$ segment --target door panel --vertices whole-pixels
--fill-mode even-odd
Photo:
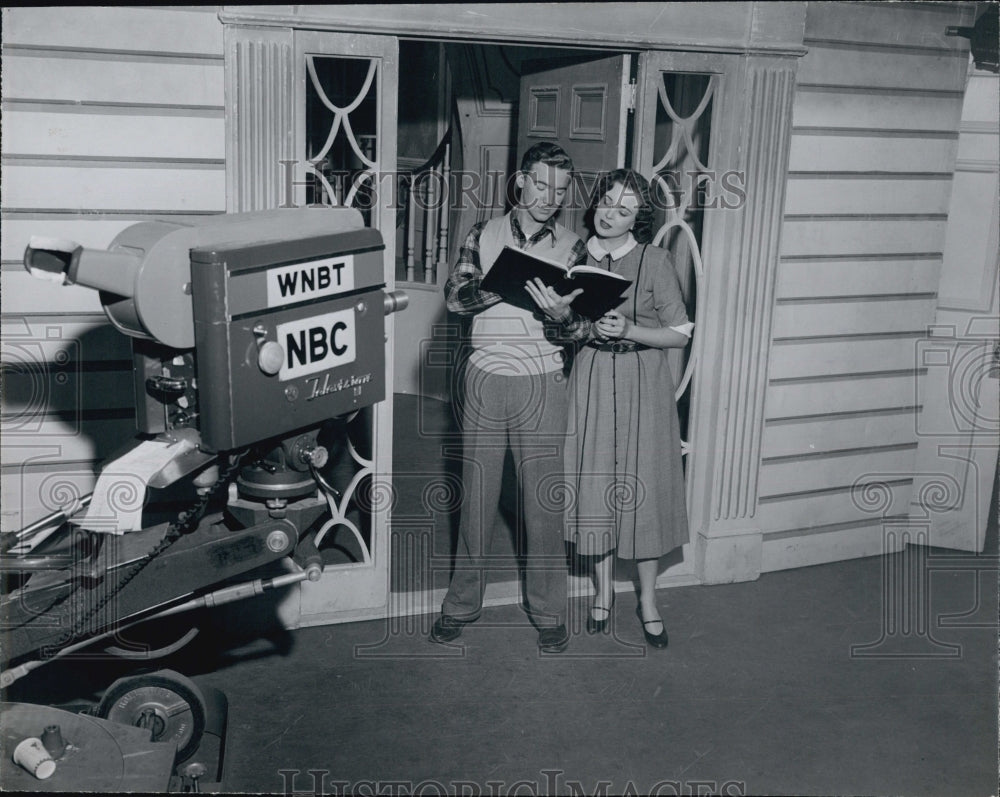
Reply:
[[[628,106],[627,98],[631,55],[617,55],[603,58],[581,57],[527,61],[522,68],[518,120],[517,151],[518,158],[531,146],[541,141],[556,141],[567,151],[574,161],[575,190],[560,213],[559,221],[585,239],[589,236],[583,220],[596,178],[602,173],[624,165]]]
[[[656,208],[653,243],[670,251],[686,301],[688,316],[697,325],[691,344],[684,350],[669,350],[668,356],[677,386],[676,394],[685,435],[684,452],[691,452],[690,386],[697,360],[695,347],[706,266],[702,257],[702,241],[707,238],[713,212],[722,205],[719,186],[712,182],[721,137],[712,135],[721,83],[721,61],[693,54],[645,53],[640,57],[635,132],[636,169],[650,180]]]
[[[692,394],[704,320],[705,274],[713,266],[702,257],[703,242],[710,240],[712,227],[719,219],[718,187],[708,180],[724,159],[725,130],[717,130],[724,76],[733,72],[734,66],[728,57],[689,53],[646,52],[639,55],[634,130],[634,169],[650,180],[655,207],[653,243],[671,252],[685,300],[689,319],[696,323],[690,344],[684,349],[671,349],[667,355],[677,388],[675,395],[681,420],[689,512],[692,502],[698,443],[697,403]],[[681,560],[672,561],[657,581],[662,586],[693,576],[695,556],[691,545],[686,545]]]
[[[294,38],[295,112],[295,203],[354,206],[360,210],[368,225],[381,231],[384,243],[384,276],[387,291],[394,288],[396,214],[391,176],[396,173],[398,56],[398,39],[390,36],[364,36],[296,30]],[[388,509],[391,504],[393,315],[385,317],[387,375],[385,401],[338,422],[326,474],[342,495],[331,503],[331,515],[317,532],[316,543],[325,560],[324,577],[316,583],[303,582],[300,597],[299,625],[321,624],[381,614],[388,604],[390,539]]]

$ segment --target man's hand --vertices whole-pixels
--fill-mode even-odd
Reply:
[[[570,315],[569,306],[584,290],[579,288],[564,296],[559,295],[551,286],[547,286],[537,277],[525,283],[525,287],[532,299],[547,316],[556,321],[563,321]]]

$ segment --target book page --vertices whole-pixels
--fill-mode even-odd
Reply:
[[[571,277],[577,274],[596,274],[615,279],[621,280],[625,282],[631,282],[625,277],[616,273],[600,267],[585,265],[580,265],[569,269],[568,274]]]

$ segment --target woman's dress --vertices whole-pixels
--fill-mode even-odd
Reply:
[[[579,555],[600,555],[617,548],[617,556],[626,559],[658,558],[689,540],[678,414],[674,396],[675,384],[664,349],[641,346],[627,341],[604,344],[592,340],[578,351],[570,377],[570,404],[565,460],[569,488],[567,498],[567,540],[576,543]],[[666,249],[638,243],[616,261],[609,255],[598,262],[591,253],[588,265],[606,267],[632,280],[624,302],[617,308],[628,321],[647,327],[680,327],[688,322],[685,306],[672,260]]]

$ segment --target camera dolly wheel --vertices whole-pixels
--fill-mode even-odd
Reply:
[[[200,690],[191,680],[171,670],[160,670],[155,672],[123,678],[114,682],[103,695],[97,710],[99,717],[118,723],[151,730],[151,740],[155,742],[175,742],[177,746],[175,763],[183,762],[198,750],[206,724],[206,701]]]

